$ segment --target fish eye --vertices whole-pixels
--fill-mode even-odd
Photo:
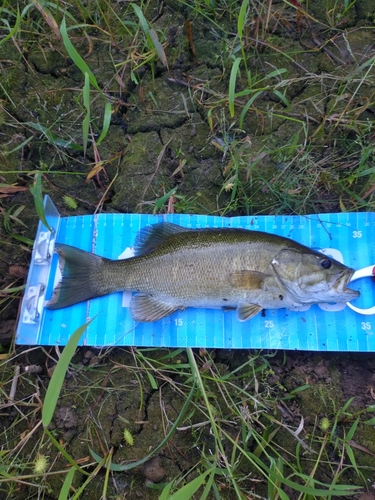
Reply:
[[[323,258],[320,263],[321,267],[324,269],[330,269],[332,265],[332,262],[327,258]]]

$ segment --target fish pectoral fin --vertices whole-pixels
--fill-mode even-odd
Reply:
[[[246,270],[241,270],[230,273],[229,277],[229,281],[232,287],[249,291],[252,290],[258,290],[262,289],[262,282],[269,276],[266,274],[258,271]]]
[[[162,318],[171,314],[179,309],[184,309],[184,307],[176,307],[176,305],[172,305],[161,301],[147,294],[137,294],[132,297],[130,305],[130,309],[132,316],[135,321],[142,322],[151,322],[156,321]]]
[[[260,312],[263,308],[257,304],[246,303],[244,302],[240,302],[237,307],[237,316],[239,321],[243,322],[251,318]]]

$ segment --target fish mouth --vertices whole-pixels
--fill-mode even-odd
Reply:
[[[359,292],[348,287],[349,284],[354,274],[355,270],[350,268],[342,271],[335,281],[334,286],[335,290],[346,295],[351,297],[345,300],[352,300],[360,296]]]

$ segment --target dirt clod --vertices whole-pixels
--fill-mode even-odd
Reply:
[[[58,428],[67,429],[71,429],[77,426],[78,421],[77,417],[71,408],[67,407],[62,407],[56,411],[55,419],[56,425]]]
[[[314,368],[314,372],[318,379],[327,379],[329,376],[329,372],[328,368],[324,365],[320,364]]]
[[[164,469],[161,464],[161,458],[158,456],[152,458],[147,462],[143,466],[142,471],[148,480],[154,483],[158,483],[164,480],[166,473]]]

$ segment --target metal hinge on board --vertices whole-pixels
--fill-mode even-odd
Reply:
[[[52,231],[42,231],[38,232],[34,245],[34,250],[30,267],[32,271],[37,274],[40,279],[43,279],[45,273],[37,271],[41,271],[40,267],[45,266],[49,269],[51,265],[51,261],[55,244],[56,234],[55,230],[53,228]],[[43,308],[46,283],[37,283],[37,284],[26,287],[24,299],[24,306],[22,318],[23,323],[36,323],[39,319]],[[38,266],[34,270],[34,266]]]
[[[44,224],[40,221],[33,249],[29,272],[21,308],[20,320],[17,331],[17,336],[28,337],[31,329],[35,336],[35,329],[39,330],[40,322],[44,305],[46,289],[51,268],[52,260],[60,218],[59,213],[49,197],[46,196],[44,202],[46,220],[52,230],[48,230]]]

